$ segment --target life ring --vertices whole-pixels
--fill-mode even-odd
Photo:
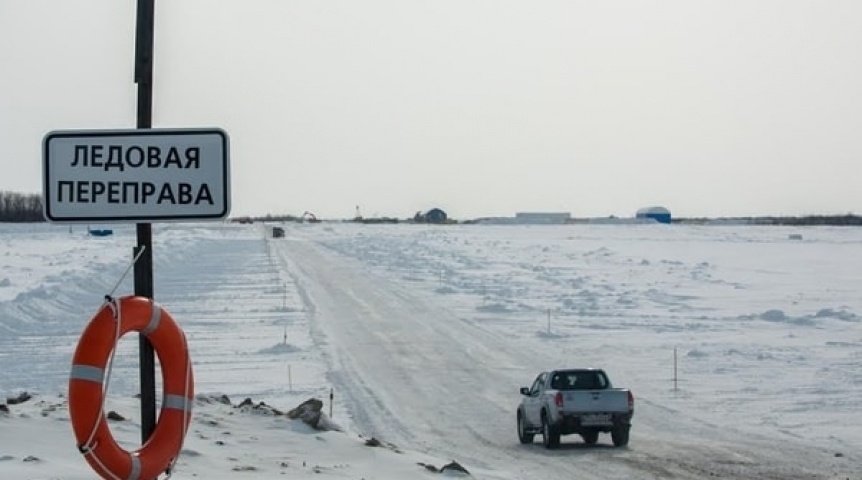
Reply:
[[[73,359],[69,383],[69,408],[73,429],[79,448],[92,468],[106,480],[152,480],[170,468],[179,454],[190,421],[194,395],[192,370],[185,335],[168,312],[150,299],[137,296],[125,296],[105,303],[86,327],[79,341]],[[112,436],[103,409],[107,378],[110,374],[110,361],[118,339],[129,331],[137,331],[148,337],[161,364],[163,395],[158,421],[151,436],[138,450],[130,452],[120,447]]]

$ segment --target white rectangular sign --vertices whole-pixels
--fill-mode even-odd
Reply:
[[[230,207],[229,142],[227,133],[220,129],[139,129],[135,130],[73,131],[56,131],[48,133],[43,140],[43,207],[46,220],[54,222],[133,222],[223,219],[228,215]]]

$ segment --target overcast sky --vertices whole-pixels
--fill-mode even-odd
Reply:
[[[618,1],[396,0],[156,0],[154,127],[222,127],[231,137],[233,215],[311,212],[323,217],[351,218],[358,204],[363,215],[412,216],[413,212],[439,206],[456,218],[512,214],[517,211],[565,211],[577,216],[631,216],[639,207],[662,204],[680,216],[710,216],[862,212],[862,6],[859,0],[622,0]],[[135,127],[135,86],[133,82],[134,0],[0,0],[0,190],[41,193],[41,139],[48,130]]]

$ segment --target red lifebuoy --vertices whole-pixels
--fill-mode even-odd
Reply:
[[[105,479],[151,480],[167,470],[179,453],[190,421],[194,395],[191,363],[184,333],[168,313],[152,300],[143,297],[127,296],[106,303],[85,328],[75,351],[69,383],[69,407],[72,425],[79,448],[92,468]],[[161,364],[163,395],[158,421],[150,438],[139,450],[129,452],[119,446],[112,435],[103,410],[103,387],[110,358],[119,338],[129,331],[139,331],[149,339]]]

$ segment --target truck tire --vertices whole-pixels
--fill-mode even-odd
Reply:
[[[549,423],[546,412],[542,412],[543,440],[543,445],[548,449],[554,449],[559,447],[560,443],[560,434],[558,429]]]
[[[521,444],[529,444],[533,443],[534,438],[534,434],[527,432],[527,428],[526,421],[522,414],[520,410],[518,410],[517,417],[517,425],[518,437]]]
[[[599,434],[599,430],[586,430],[580,434],[584,442],[588,445],[592,445],[596,443],[598,439]]]
[[[629,435],[630,425],[622,425],[616,427],[612,430],[611,435],[614,446],[619,447],[626,446],[629,441]]]

